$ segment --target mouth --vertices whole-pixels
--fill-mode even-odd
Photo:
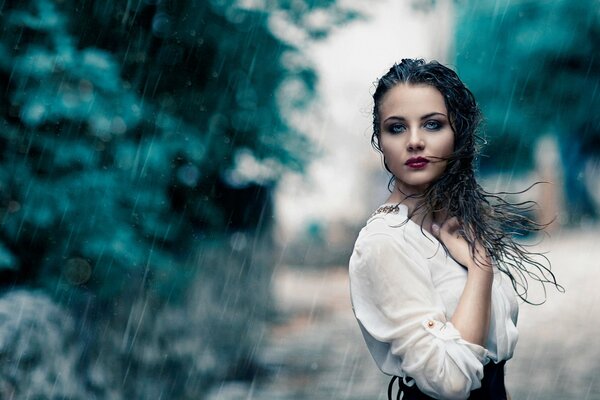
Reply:
[[[409,168],[416,169],[421,169],[425,167],[429,162],[429,160],[423,157],[415,157],[408,159],[405,163]]]

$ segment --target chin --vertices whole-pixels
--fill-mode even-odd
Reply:
[[[422,179],[402,180],[399,181],[401,187],[405,188],[409,190],[414,190],[423,192],[434,182],[440,177],[438,176],[431,179],[422,177]]]

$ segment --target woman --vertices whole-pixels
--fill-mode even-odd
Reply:
[[[398,399],[506,399],[503,366],[512,357],[518,335],[516,327],[518,308],[515,292],[526,301],[527,275],[542,282],[550,282],[558,286],[549,268],[536,260],[536,255],[514,241],[512,231],[536,231],[542,227],[523,216],[529,208],[529,203],[512,204],[483,190],[476,182],[473,165],[476,156],[477,132],[481,117],[474,97],[452,70],[436,62],[406,59],[391,68],[378,82],[374,97],[372,145],[383,154],[385,168],[391,173],[391,194],[385,203],[375,211],[359,234],[350,261],[350,277],[353,308],[369,350],[382,371],[394,377],[388,389],[388,397],[392,396],[394,381],[399,382]]]

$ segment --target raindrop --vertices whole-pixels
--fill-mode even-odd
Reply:
[[[64,268],[63,273],[68,282],[73,285],[79,285],[84,283],[88,281],[91,276],[92,271],[92,267],[86,260],[82,258],[76,257],[68,260]]]
[[[127,129],[127,125],[122,117],[117,116],[112,119],[110,127],[110,131],[115,134],[121,134],[125,133]]]
[[[177,177],[179,181],[188,186],[192,187],[196,185],[200,176],[198,168],[194,165],[187,165],[180,167],[177,171]]]
[[[62,103],[65,108],[69,109],[77,107],[79,104],[79,98],[73,92],[69,91],[66,91],[61,97]]]
[[[154,17],[152,21],[152,31],[154,35],[160,38],[164,38],[168,37],[171,33],[172,23],[172,19],[168,14],[161,12],[162,13],[157,13]]]

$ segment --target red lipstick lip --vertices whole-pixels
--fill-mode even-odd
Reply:
[[[408,159],[405,163],[405,165],[406,165],[413,168],[423,168],[428,162],[429,164],[429,160],[423,157],[413,157]]]

